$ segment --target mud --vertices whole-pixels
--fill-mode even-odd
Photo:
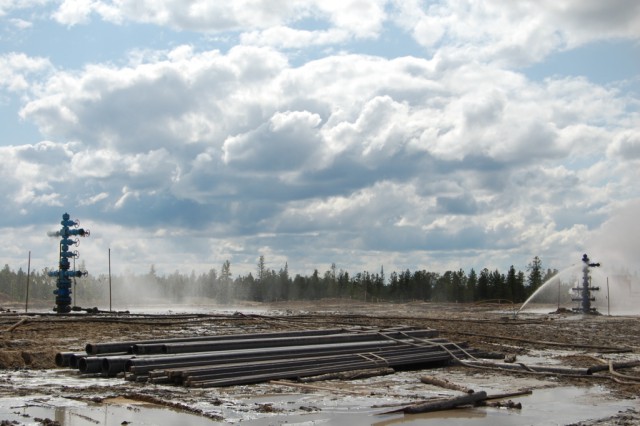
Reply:
[[[83,377],[72,370],[57,369],[54,360],[56,352],[83,351],[86,344],[111,341],[156,339],[169,337],[334,327],[359,325],[384,327],[402,325],[434,328],[449,340],[468,343],[477,349],[516,356],[516,361],[531,365],[549,365],[569,367],[590,367],[605,361],[631,361],[640,359],[640,317],[585,316],[569,314],[521,313],[514,318],[514,307],[507,305],[437,305],[428,303],[384,304],[326,301],[309,303],[258,305],[238,307],[207,305],[181,307],[129,308],[130,313],[54,315],[47,313],[0,312],[0,408],[0,420],[13,421],[17,424],[39,424],[34,417],[20,418],[9,409],[14,406],[50,407],[36,414],[43,422],[56,416],[51,407],[58,407],[57,415],[73,416],[76,425],[84,415],[95,420],[92,424],[120,424],[128,418],[123,414],[136,412],[136,424],[150,424],[163,413],[151,410],[161,408],[211,422],[262,424],[300,423],[371,424],[420,423],[421,416],[397,415],[379,415],[390,407],[457,394],[419,382],[420,375],[429,374],[493,394],[532,388],[532,395],[518,398],[524,407],[519,411],[482,407],[428,415],[424,418],[437,418],[441,424],[464,424],[466,417],[476,424],[551,424],[606,425],[640,424],[640,381],[622,379],[606,372],[584,377],[500,371],[453,366],[433,370],[402,371],[392,375],[359,380],[314,382],[317,389],[303,389],[274,384],[265,384],[201,390],[127,382],[122,378]],[[619,371],[633,378],[640,377],[639,367]],[[64,401],[72,402],[72,408],[64,408]],[[97,416],[95,410],[112,415]]]

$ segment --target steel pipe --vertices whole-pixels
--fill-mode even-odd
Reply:
[[[125,366],[127,361],[136,356],[129,354],[128,355],[101,357],[102,361],[102,368],[101,373],[105,376],[112,376],[116,375],[125,371]]]
[[[268,372],[272,373],[292,370],[296,371],[324,366],[329,369],[328,373],[345,371],[339,367],[337,371],[332,371],[330,367],[346,363],[354,363],[354,368],[371,368],[383,366],[392,366],[400,360],[412,359],[420,361],[429,360],[435,356],[438,360],[442,357],[451,358],[451,354],[441,348],[430,347],[424,348],[418,348],[409,346],[402,348],[388,348],[375,353],[354,353],[298,359],[288,358],[276,360],[265,360],[261,361],[224,364],[210,364],[200,367],[178,367],[171,369],[149,371],[149,380],[155,383],[157,379],[161,379],[164,383],[166,378],[178,384],[189,381],[201,381],[243,376],[243,372],[249,372],[254,375],[260,372]],[[462,350],[453,348],[454,344],[450,344],[450,352],[458,357],[464,356]]]
[[[95,355],[119,352],[132,353],[131,348],[136,345],[150,345],[177,342],[190,342],[212,340],[222,340],[245,339],[271,337],[283,337],[288,336],[292,337],[310,335],[336,334],[347,330],[351,332],[359,330],[356,328],[347,329],[343,328],[335,328],[333,329],[305,330],[296,331],[265,333],[220,335],[202,336],[175,338],[144,340],[115,342],[97,343],[88,343],[85,347],[86,352],[91,355]],[[364,331],[371,329],[361,329]]]
[[[69,352],[57,355],[56,363],[73,365],[74,359],[78,369],[84,374],[101,373],[109,377],[124,371],[126,380],[143,381],[149,380],[154,383],[173,383],[196,387],[229,386],[239,384],[257,383],[262,381],[302,377],[378,367],[382,366],[396,368],[406,366],[431,365],[441,362],[450,362],[453,357],[465,357],[467,353],[457,345],[445,339],[436,338],[438,331],[430,329],[419,329],[403,326],[391,328],[340,328],[320,330],[307,330],[267,333],[238,334],[87,344],[87,355]]]
[[[213,380],[189,380],[185,382],[185,386],[202,388],[209,387],[216,387],[258,383],[271,380],[294,379],[300,377],[304,377],[365,368],[372,366],[372,362],[363,361],[361,362],[356,362],[331,365],[327,367],[313,367],[305,369],[294,369],[282,371],[278,371],[273,373],[253,374],[242,376],[238,376]],[[388,361],[387,365],[391,367],[419,363],[423,364],[428,363],[450,362],[451,356],[447,352],[433,354],[430,356],[400,358]]]
[[[61,367],[69,367],[70,365],[70,360],[72,357],[79,356],[86,356],[86,353],[72,352],[60,352],[55,355],[55,362],[56,366]]]
[[[69,358],[69,367],[75,369],[79,368],[79,363],[80,359],[82,359],[90,355],[85,354],[87,353],[83,354],[79,354],[71,355]]]
[[[288,365],[321,363],[324,362],[336,362],[353,359],[360,360],[369,357],[376,359],[381,359],[388,356],[395,356],[413,353],[420,354],[439,352],[443,352],[443,349],[436,347],[418,347],[407,345],[397,345],[385,348],[378,348],[374,351],[351,351],[338,354],[331,353],[327,354],[312,354],[308,357],[264,358],[253,360],[244,360],[241,362],[232,361],[228,363],[214,362],[203,366],[187,367],[178,367],[171,369],[165,369],[168,375],[189,375],[193,376],[209,374],[213,371],[217,372],[222,371],[231,371],[240,372],[244,370],[252,370],[260,367],[264,365],[272,365],[284,363]],[[449,344],[447,349],[455,352],[456,349],[453,344]]]
[[[144,375],[154,369],[175,367],[181,365],[199,366],[223,361],[232,362],[241,360],[245,362],[263,359],[287,358],[291,357],[312,356],[319,354],[336,354],[354,352],[373,351],[380,348],[395,346],[412,342],[408,338],[398,341],[388,340],[373,342],[363,342],[336,344],[301,346],[269,348],[265,349],[257,348],[249,350],[239,350],[197,353],[166,356],[136,357],[126,362],[125,371],[134,374]]]
[[[96,374],[102,372],[102,357],[94,357],[88,356],[79,359],[78,364],[78,368],[81,374]]]
[[[196,352],[204,352],[220,350],[263,348],[306,345],[319,345],[337,343],[346,343],[372,341],[381,341],[397,339],[405,339],[408,337],[427,338],[434,337],[434,330],[418,330],[414,331],[394,332],[384,334],[376,333],[349,333],[315,336],[301,336],[294,339],[287,337],[263,338],[236,340],[227,340],[211,341],[167,343],[163,345],[162,351],[166,354],[174,354]]]
[[[298,377],[300,371],[305,371],[309,369],[326,369],[326,373],[333,373],[348,370],[383,367],[392,366],[394,358],[388,357],[383,354],[379,354],[379,357],[367,359],[355,356],[334,360],[330,359],[322,360],[317,360],[312,363],[306,362],[293,362],[270,364],[265,364],[260,366],[252,365],[245,369],[239,368],[223,368],[213,369],[209,374],[197,374],[189,373],[182,375],[167,375],[168,378],[179,384],[205,381],[220,380],[230,378],[236,379],[247,375],[246,372],[249,371],[251,376],[258,374],[268,373],[272,374],[295,371]],[[450,355],[443,352],[439,352],[431,355],[440,359],[444,356],[449,359]],[[426,355],[422,354],[420,359]],[[418,357],[417,353],[414,356]]]

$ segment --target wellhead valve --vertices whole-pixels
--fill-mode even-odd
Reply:
[[[70,251],[68,247],[80,245],[78,237],[86,237],[90,235],[89,231],[79,227],[79,221],[75,220],[71,220],[68,213],[63,213],[61,223],[62,227],[59,231],[49,232],[48,235],[54,237],[60,237],[59,262],[59,270],[47,272],[49,276],[57,278],[56,283],[56,288],[53,292],[56,297],[55,299],[56,305],[53,310],[59,313],[67,313],[71,311],[71,290],[72,278],[80,277],[88,275],[86,271],[80,271],[70,270],[70,266],[69,258],[76,258],[80,256],[77,250]],[[72,239],[72,236],[77,238]]]

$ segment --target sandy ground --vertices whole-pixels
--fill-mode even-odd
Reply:
[[[40,395],[55,401],[59,399],[105,403],[118,398],[173,407],[215,421],[230,423],[279,424],[318,418],[323,411],[332,411],[338,420],[342,405],[351,397],[350,413],[356,406],[363,410],[359,417],[351,417],[350,424],[390,424],[401,421],[396,417],[381,420],[370,413],[387,407],[455,394],[455,392],[420,383],[419,376],[429,374],[480,390],[499,392],[532,389],[540,395],[551,392],[584,392],[583,398],[599,398],[599,402],[585,402],[584,406],[608,406],[607,410],[585,411],[588,415],[573,423],[552,410],[540,424],[619,425],[640,424],[640,378],[640,367],[620,370],[628,379],[605,372],[581,378],[555,375],[497,371],[456,366],[420,371],[406,371],[365,380],[317,382],[315,391],[270,384],[199,390],[128,382],[121,378],[84,378],[74,371],[57,369],[54,362],[56,352],[83,351],[86,343],[155,339],[167,337],[321,328],[341,326],[374,326],[385,327],[403,325],[437,329],[441,336],[455,342],[468,342],[470,346],[482,350],[515,356],[519,363],[589,368],[604,361],[640,361],[640,316],[619,317],[521,312],[516,318],[510,305],[438,305],[420,302],[401,304],[378,304],[337,301],[309,303],[258,305],[238,307],[155,307],[155,314],[76,314],[64,316],[6,311],[0,313],[0,398],[18,398]],[[476,414],[482,418],[476,424],[499,424],[496,419],[474,408]],[[569,405],[565,410],[583,410],[580,405]],[[49,424],[45,421],[25,424]],[[537,407],[544,407],[545,402],[538,402]]]

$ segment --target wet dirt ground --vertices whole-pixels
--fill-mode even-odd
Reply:
[[[275,383],[207,389],[198,389],[130,382],[121,377],[107,378],[82,376],[74,370],[56,368],[54,361],[57,352],[82,351],[87,343],[159,339],[169,337],[263,332],[356,326],[388,327],[403,325],[439,330],[440,336],[455,342],[467,342],[472,348],[512,356],[522,364],[568,367],[590,367],[606,361],[623,362],[640,360],[640,316],[612,317],[602,315],[548,314],[553,308],[536,307],[536,313],[526,312],[515,315],[511,305],[448,305],[419,302],[401,304],[324,301],[309,303],[287,303],[236,307],[207,305],[183,307],[130,308],[130,313],[75,314],[60,316],[48,313],[0,311],[0,420],[10,424],[120,425],[241,423],[259,425],[282,424],[425,424],[534,424],[629,425],[640,424],[640,367],[579,377],[518,371],[506,371],[457,365],[418,371],[399,371],[394,374],[358,380],[334,380],[314,382],[311,388]],[[423,415],[383,414],[407,404],[432,399],[457,396],[459,392],[421,383],[420,377],[427,374],[492,394],[532,389],[532,394],[512,399],[522,404],[522,409],[479,407]]]

